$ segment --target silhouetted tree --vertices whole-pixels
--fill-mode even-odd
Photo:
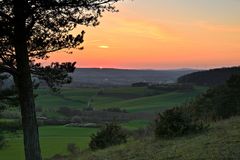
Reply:
[[[125,131],[123,130],[121,126],[114,122],[107,124],[96,133],[91,136],[91,140],[89,144],[89,146],[92,150],[103,149],[112,146],[121,144],[127,142],[127,135]]]
[[[57,63],[53,63],[48,66],[43,66],[39,63],[35,63],[37,59],[46,59],[50,56],[47,54],[66,48],[83,48],[79,45],[83,42],[84,31],[75,36],[68,33],[80,25],[95,26],[99,24],[98,18],[102,16],[102,12],[107,11],[117,11],[113,5],[120,0],[0,0],[0,38],[1,42],[0,47],[0,72],[7,72],[13,76],[17,91],[21,108],[22,121],[24,137],[25,155],[27,160],[41,160],[41,154],[39,142],[39,137],[36,116],[31,75],[34,75],[46,81],[51,88],[56,91],[58,87],[65,83],[71,82],[71,78],[68,76],[68,72],[73,72],[75,67],[75,63],[65,63],[61,64]]]

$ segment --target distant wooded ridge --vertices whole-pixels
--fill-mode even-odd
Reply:
[[[169,83],[176,82],[178,77],[194,72],[199,71],[197,70],[191,69],[187,69],[165,70],[152,70],[148,69],[144,70],[134,69],[126,69],[104,68],[76,68],[74,72],[72,74],[71,72],[72,79],[72,83],[64,86],[67,87],[101,87],[124,86],[130,86],[134,83],[140,82],[157,83]],[[0,88],[9,88],[13,85],[13,81],[11,77],[9,79],[5,80],[3,81],[5,82],[0,82]],[[46,83],[42,82],[40,86],[45,87]],[[39,81],[35,78],[34,79],[35,81]]]
[[[207,70],[199,70],[188,68],[179,69],[171,70],[162,70],[140,69],[128,69],[106,68],[77,68],[74,73],[71,74],[73,80],[71,84],[66,85],[66,87],[101,87],[124,86],[130,86],[135,83],[141,82],[154,83],[172,83],[176,82],[183,83],[192,83],[198,85],[202,85],[211,86],[224,84],[229,77],[234,74],[240,74],[240,66],[231,67],[219,68]],[[8,79],[4,84],[0,83],[0,88],[4,86],[8,86],[12,83]],[[45,87],[45,84],[40,85]]]
[[[188,74],[180,77],[178,80],[179,83],[192,83],[197,85],[201,85],[212,86],[221,85],[225,83],[232,75],[240,74],[240,66],[236,66],[234,67],[226,67],[222,68],[212,69],[205,71],[200,71]]]
[[[71,87],[92,86],[100,87],[115,86],[131,86],[132,83],[140,82],[161,83],[176,82],[179,77],[190,73],[198,71],[198,70],[191,69],[187,69],[165,70],[150,70],[126,69],[104,68],[78,68],[71,75],[73,79],[73,82],[67,86]]]

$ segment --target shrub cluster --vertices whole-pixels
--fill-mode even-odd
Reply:
[[[215,121],[232,117],[233,116],[240,115],[240,75],[233,75],[227,82],[225,85],[217,87],[211,88],[208,91],[197,98],[192,102],[187,105],[187,106],[193,113],[195,118],[201,119],[205,121]]]
[[[110,123],[108,124],[107,124],[99,131],[91,136],[91,140],[89,146],[92,150],[103,149],[111,146],[120,144],[128,142],[127,141],[127,135],[125,131],[121,128],[121,126],[115,123]]]
[[[155,135],[158,137],[172,137],[179,136],[193,132],[198,132],[208,127],[208,122],[220,120],[232,117],[233,116],[240,115],[240,75],[232,75],[225,85],[220,86],[208,89],[207,92],[198,97],[192,101],[181,106],[176,108],[170,109],[158,115],[158,119],[156,120]]]
[[[175,108],[164,111],[166,112],[160,113],[159,113],[158,117],[156,120],[156,124],[155,133],[156,137],[175,137],[185,135],[190,133],[202,131],[206,126],[202,122],[198,120],[194,120],[189,112],[186,112],[183,108],[175,107]]]

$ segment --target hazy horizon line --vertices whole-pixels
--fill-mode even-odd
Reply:
[[[124,70],[208,70],[212,69],[225,68],[240,67],[240,65],[236,65],[232,66],[223,66],[209,67],[203,68],[205,67],[187,67],[171,68],[133,68],[117,67],[75,67],[78,69],[109,69]]]

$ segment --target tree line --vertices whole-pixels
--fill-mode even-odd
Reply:
[[[236,66],[236,67],[223,68],[211,69],[211,70],[195,72],[190,74],[185,75],[179,78],[178,77],[178,82],[181,83],[190,83],[198,85],[212,86],[223,85],[231,76],[232,75],[236,74],[240,74],[240,66]]]

